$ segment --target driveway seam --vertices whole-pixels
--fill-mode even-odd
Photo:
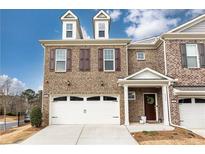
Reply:
[[[80,138],[85,127],[85,126],[84,124],[81,130],[78,138],[76,142],[76,146],[78,143]]]

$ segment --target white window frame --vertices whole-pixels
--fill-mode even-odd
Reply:
[[[72,23],[66,23],[66,38],[73,38],[74,33],[73,35],[74,32],[73,29],[74,28],[74,24]],[[70,31],[72,32],[72,37],[67,37],[67,32]],[[72,30],[67,30],[67,25],[72,25]]]
[[[56,49],[55,51],[55,72],[66,72],[67,66],[67,49]],[[57,66],[57,62],[61,60],[57,60],[56,56],[57,58],[57,51],[59,50],[64,50],[65,54],[65,70],[60,71],[56,69],[58,68],[56,66]],[[62,63],[62,60],[61,61]]]
[[[115,70],[115,49],[103,49],[103,66],[104,72],[114,72]],[[113,70],[105,70],[105,62],[106,60],[109,61],[113,60]],[[113,59],[105,59],[105,50],[112,50],[113,54]]]
[[[134,91],[128,91],[128,100],[136,100],[136,92]],[[129,95],[129,93],[133,93],[131,94],[135,97],[134,98],[130,98]]]
[[[187,67],[190,68],[200,68],[200,61],[199,56],[198,45],[196,44],[186,44],[186,52],[187,52],[187,47],[189,45],[194,45],[197,51],[197,56],[196,54],[197,58],[197,66],[195,67],[189,67],[188,64],[188,57],[187,53],[186,54],[186,56],[187,60],[186,58],[187,62]]]
[[[99,22],[98,25],[98,37],[101,38],[105,38],[105,34],[106,36],[105,32],[106,30],[106,26],[105,22]],[[99,33],[100,31],[104,31],[104,37],[100,37]],[[100,28],[100,24],[104,24],[104,30],[101,30]]]
[[[142,61],[145,60],[145,52],[141,51],[137,52],[136,51],[137,59],[138,61]],[[139,53],[143,53],[144,56],[143,59],[139,58],[138,54],[141,54]]]

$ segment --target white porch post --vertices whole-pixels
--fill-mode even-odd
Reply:
[[[129,107],[128,104],[129,106],[128,101],[128,86],[126,85],[124,85],[124,111],[125,121],[125,125],[129,125]]]
[[[163,85],[162,88],[162,93],[163,107],[163,111],[164,121],[164,125],[169,125],[168,109],[168,101],[167,96],[168,98],[167,93],[167,85]]]

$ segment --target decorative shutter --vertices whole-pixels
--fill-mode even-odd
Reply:
[[[99,71],[103,71],[103,49],[101,48],[99,49],[98,50],[98,69]]]
[[[185,68],[187,68],[187,59],[186,48],[186,44],[180,44],[181,56],[182,67]]]
[[[84,71],[84,50],[82,49],[80,49],[80,56],[79,69],[80,71]]]
[[[115,70],[117,71],[121,71],[121,61],[120,50],[121,49],[117,48],[115,50]]]
[[[55,49],[50,49],[50,71],[54,71],[55,69]]]
[[[67,49],[67,71],[71,71],[72,69],[72,53],[71,49]]]
[[[198,48],[200,59],[200,66],[201,68],[205,68],[205,49],[204,44],[200,43],[199,45],[198,43]]]
[[[85,55],[84,60],[84,70],[86,71],[90,71],[90,49],[86,49],[85,51],[84,49],[84,57]]]

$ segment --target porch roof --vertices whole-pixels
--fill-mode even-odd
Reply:
[[[171,81],[175,81],[175,80],[154,70],[149,68],[145,68],[141,70],[122,79],[118,79],[119,86],[120,85],[135,85],[154,86],[158,85],[167,84],[171,82]]]

